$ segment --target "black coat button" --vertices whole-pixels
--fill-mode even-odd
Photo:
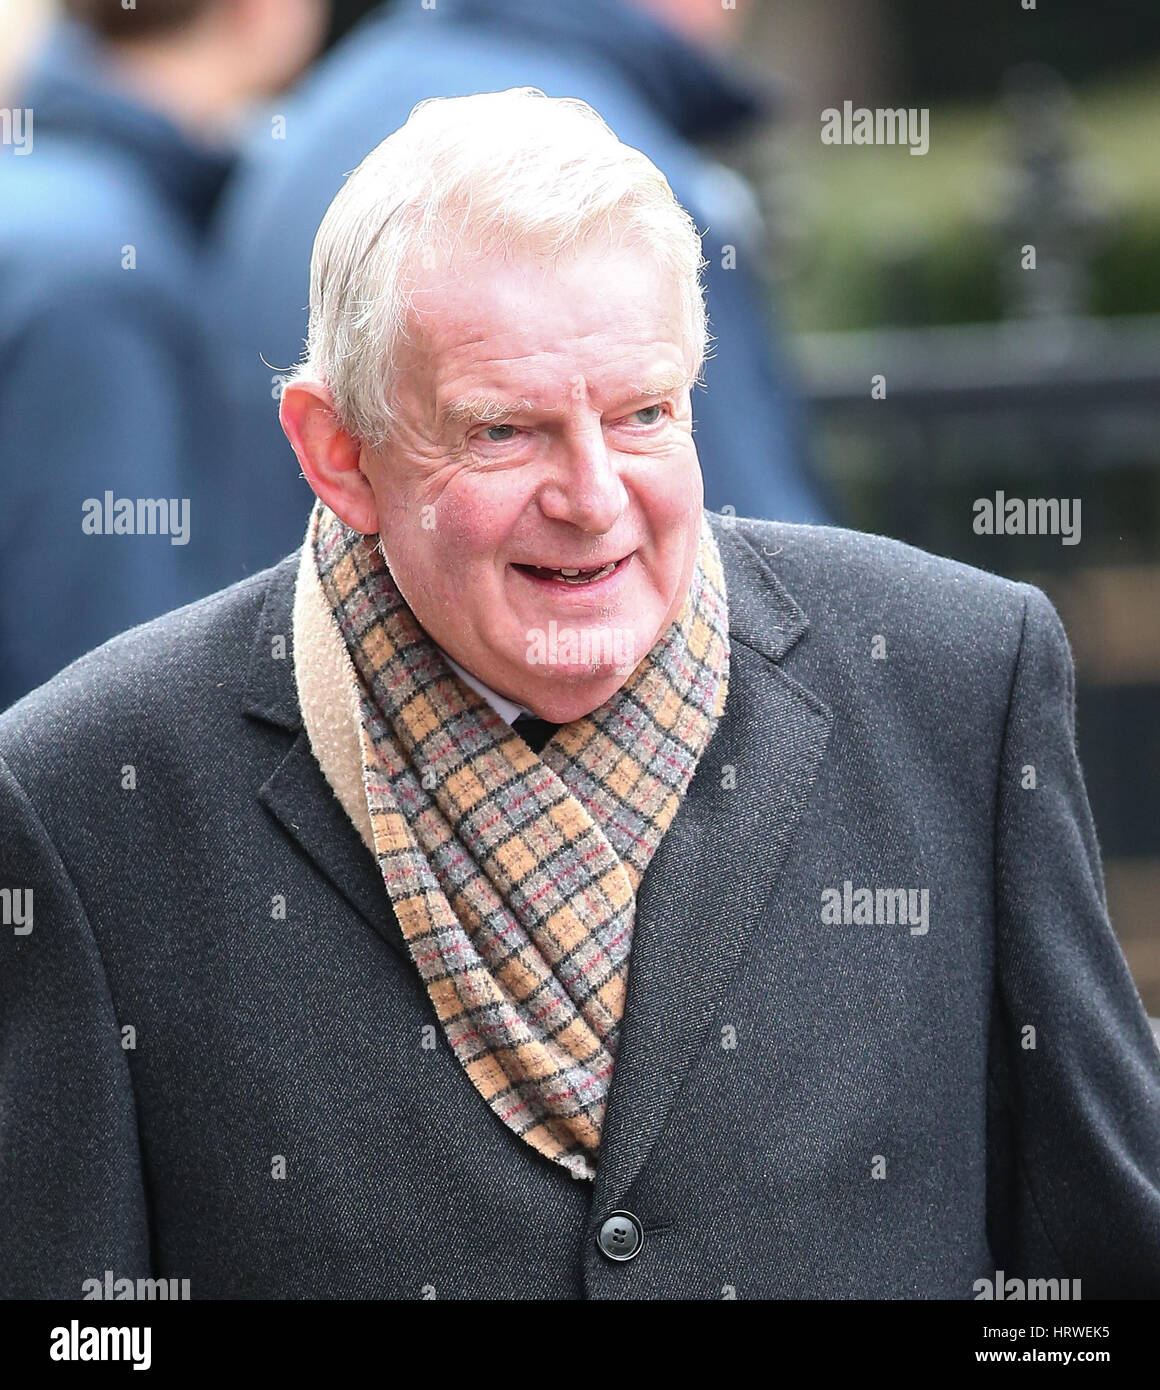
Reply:
[[[597,1243],[603,1254],[615,1261],[629,1261],[638,1254],[643,1244],[643,1228],[638,1218],[629,1211],[615,1211],[602,1223],[597,1238]]]

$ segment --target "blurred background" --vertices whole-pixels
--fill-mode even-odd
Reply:
[[[12,556],[43,513],[19,481],[32,467],[77,515],[81,498],[112,486],[110,469],[62,424],[52,335],[38,358],[40,326],[67,317],[70,349],[88,344],[93,364],[69,360],[70,400],[97,371],[108,304],[103,262],[136,236],[175,239],[172,221],[148,224],[134,193],[155,186],[158,217],[173,218],[175,158],[120,145],[126,122],[94,122],[85,101],[150,109],[173,138],[223,170],[182,230],[181,296],[135,319],[143,359],[174,337],[201,345],[195,424],[155,417],[145,439],[127,432],[116,461],[120,491],[193,497],[195,516],[214,515],[175,556],[160,537],[135,537],[103,558],[159,611],[271,563],[299,542],[310,498],[275,421],[279,383],[302,349],[310,240],[342,177],[424,97],[529,84],[590,100],[624,139],[651,154],[703,228],[715,353],[694,404],[709,506],[879,532],[1044,588],[1061,612],[1076,653],[1080,750],[1103,850],[1112,916],[1148,1011],[1160,1016],[1160,30],[1156,0],[1092,5],[1070,0],[568,0],[430,0],[135,0],[151,31],[109,21],[100,0],[0,0],[0,108],[46,110],[33,152],[21,158],[10,126],[0,147],[0,538],[0,672],[0,706],[146,611],[102,603],[81,568],[63,599],[35,594]],[[1083,537],[976,535],[974,501],[1006,496],[1081,499]],[[929,110],[929,148],[822,143],[822,112],[852,107]],[[79,219],[107,226],[62,281],[51,229]],[[276,57],[210,81],[240,44]],[[82,539],[62,520],[55,541],[64,570]],[[62,7],[69,23],[97,40],[60,48]],[[2,387],[18,360],[26,377],[17,399]],[[70,178],[35,182],[55,158]],[[78,617],[63,638],[56,620],[63,606]],[[118,384],[103,380],[99,407],[107,408]],[[76,320],[78,285],[93,315]]]
[[[808,406],[813,448],[849,523],[1042,587],[1062,614],[1076,658],[1079,747],[1103,852],[1111,914],[1146,1006],[1160,1015],[1160,33],[1160,5],[1056,0],[1027,12],[1014,0],[929,5],[919,0],[777,0],[754,9],[748,44],[787,84],[787,118],[747,152],[772,231],[771,262]],[[822,146],[817,112],[846,100],[868,107],[930,107],[930,150],[923,158],[889,146]],[[972,503],[999,490],[1009,496],[1082,499],[1082,541],[1066,547],[1055,537],[975,535]],[[874,374],[886,376],[886,399],[870,399]],[[1036,269],[1021,269],[1026,245],[1036,246]]]

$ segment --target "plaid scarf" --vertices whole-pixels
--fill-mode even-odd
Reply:
[[[726,594],[719,552],[704,517],[696,571],[681,613],[610,700],[556,732],[539,755],[456,674],[405,603],[374,539],[351,530],[319,502],[312,513],[307,542],[323,592],[347,647],[359,693],[364,786],[377,859],[403,936],[453,1051],[484,1100],[515,1134],[578,1177],[593,1178],[624,1004],[638,884],[675,814],[726,703],[729,659]]]

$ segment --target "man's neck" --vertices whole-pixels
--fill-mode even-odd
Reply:
[[[534,714],[527,707],[498,694],[451,658],[444,650],[443,657],[466,684],[487,701],[490,706],[509,724],[514,724],[516,719],[522,714]]]

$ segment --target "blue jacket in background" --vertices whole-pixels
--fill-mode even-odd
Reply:
[[[764,114],[765,93],[720,56],[702,52],[635,6],[611,0],[545,5],[536,0],[439,0],[438,8],[378,12],[353,31],[276,114],[284,119],[257,129],[222,206],[217,228],[223,262],[222,319],[231,337],[239,467],[255,490],[252,565],[271,563],[299,542],[311,497],[277,421],[278,376],[299,361],[306,333],[311,248],[318,225],[346,175],[426,97],[460,95],[532,85],[552,96],[578,96],[592,104],[624,142],[645,152],[664,173],[704,234],[710,327],[718,340],[704,373],[708,389],[694,391],[696,438],[705,477],[707,507],[793,521],[826,520],[826,508],[809,473],[795,396],[769,320],[761,274],[760,222],[753,197],[740,177],[695,149],[695,142],[725,140]],[[736,269],[722,269],[724,246],[736,247]]]
[[[181,605],[238,577],[227,537],[241,522],[227,496],[226,459],[213,433],[222,426],[222,396],[201,316],[200,239],[230,166],[224,155],[195,148],[168,120],[121,97],[104,77],[100,49],[84,30],[67,24],[52,36],[18,100],[32,115],[30,148],[0,150],[0,709],[119,631]],[[104,504],[108,493],[115,499],[145,499],[188,500],[188,542],[174,546],[171,534],[87,534],[81,529],[87,499]]]

